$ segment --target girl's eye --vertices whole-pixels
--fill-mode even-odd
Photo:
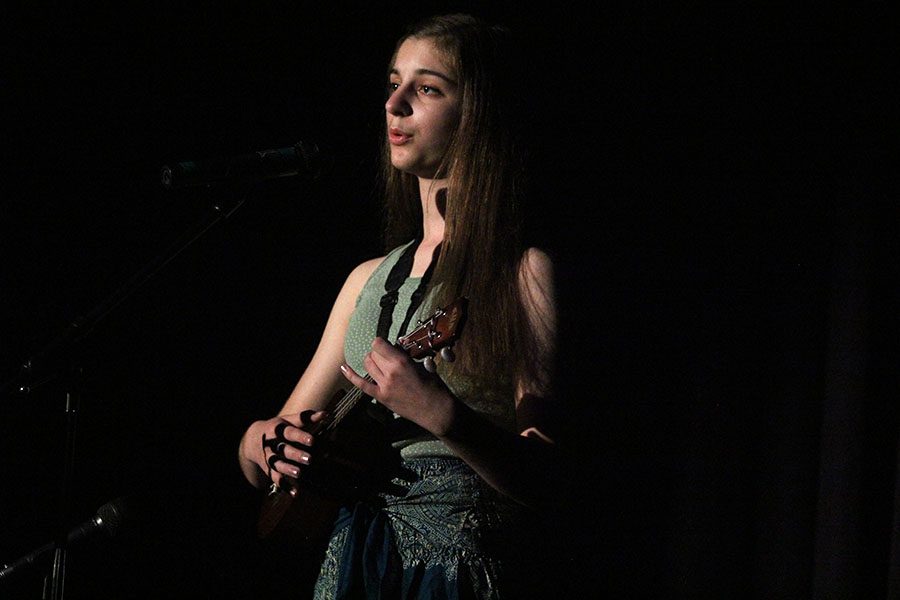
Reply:
[[[442,95],[442,93],[438,88],[428,85],[419,85],[416,89],[417,93],[428,96],[435,96]],[[392,93],[398,89],[401,84],[397,82],[389,82],[387,88],[387,92]]]
[[[420,92],[426,95],[438,95],[442,92],[436,88],[428,85],[423,85],[418,88]]]

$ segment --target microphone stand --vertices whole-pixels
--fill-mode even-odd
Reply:
[[[63,600],[64,594],[67,551],[67,520],[73,481],[77,418],[81,400],[82,369],[72,357],[75,348],[94,328],[97,324],[182,252],[219,222],[232,216],[245,202],[245,197],[238,192],[237,199],[229,206],[222,202],[216,202],[193,228],[186,231],[164,252],[149,262],[129,279],[118,289],[87,313],[75,319],[55,338],[36,354],[22,364],[19,375],[0,386],[0,396],[11,390],[26,395],[58,376],[57,371],[66,367],[59,367],[60,354],[69,353],[64,362],[69,362],[66,376],[65,439],[62,476],[60,486],[58,530],[49,582],[45,580],[43,600]],[[46,377],[39,382],[37,377]]]
[[[66,394],[65,417],[65,438],[63,475],[61,481],[59,517],[57,525],[58,529],[55,545],[49,585],[49,594],[46,580],[43,600],[62,600],[64,592],[65,573],[68,543],[66,529],[73,480],[75,440],[77,417],[80,406],[83,370],[78,365],[71,369],[68,379],[69,389]]]

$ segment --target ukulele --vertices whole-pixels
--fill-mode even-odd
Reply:
[[[395,417],[382,405],[375,403],[358,388],[354,387],[345,393],[341,393],[328,405],[326,418],[306,428],[315,438],[315,459],[312,464],[303,468],[300,478],[296,481],[297,491],[292,494],[273,483],[264,499],[257,525],[257,533],[260,538],[289,536],[312,546],[319,545],[330,537],[334,521],[341,506],[375,493],[388,490],[390,479],[398,475],[400,457],[388,440],[386,424]],[[452,346],[458,338],[465,320],[466,298],[459,298],[446,307],[437,310],[411,332],[399,338],[395,345],[415,360],[422,361],[427,370],[435,372],[434,357],[438,352],[444,360],[453,361]],[[373,381],[367,374],[365,380]]]

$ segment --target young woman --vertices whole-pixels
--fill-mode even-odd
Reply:
[[[554,359],[555,317],[552,264],[545,252],[520,246],[519,206],[522,166],[516,143],[514,73],[506,31],[465,15],[446,15],[415,25],[399,42],[389,65],[384,155],[386,198],[386,256],[362,263],[351,272],[337,298],[313,358],[277,418],[253,422],[241,440],[239,456],[243,473],[252,484],[296,490],[303,481],[305,466],[316,463],[316,440],[306,429],[326,416],[323,410],[336,392],[352,384],[394,413],[399,424],[393,440],[409,476],[395,480],[402,490],[342,509],[315,587],[317,598],[364,597],[376,590],[384,597],[499,597],[517,580],[510,576],[517,507],[539,507],[559,491],[547,410]],[[453,363],[439,360],[437,374],[432,374],[391,344],[401,334],[460,296],[469,299],[466,322]]]

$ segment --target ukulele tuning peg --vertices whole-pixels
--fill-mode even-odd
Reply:
[[[447,346],[440,350],[440,355],[442,359],[448,362],[453,362],[455,359],[455,355],[451,347]]]
[[[434,374],[436,371],[436,366],[433,358],[431,356],[424,358],[423,364],[424,368],[429,372]]]

